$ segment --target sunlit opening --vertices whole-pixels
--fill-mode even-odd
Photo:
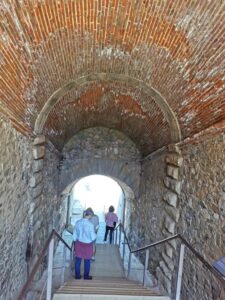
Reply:
[[[102,226],[104,232],[105,224],[105,215],[108,211],[109,206],[113,205],[120,221],[122,221],[123,211],[124,198],[122,189],[116,181],[108,177],[100,175],[90,175],[92,176],[85,177],[75,184],[73,188],[71,193],[70,208],[70,224],[75,225],[76,221],[82,217],[83,212],[86,208],[91,207],[96,215],[99,217],[100,227]]]

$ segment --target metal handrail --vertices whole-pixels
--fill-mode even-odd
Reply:
[[[122,223],[119,223],[115,228],[114,230],[118,230],[116,229],[120,227],[120,229],[121,227],[124,234],[124,237],[128,246],[130,253],[132,251],[130,245],[128,238],[125,231],[124,227]]]
[[[153,243],[133,250],[131,250],[127,236],[126,236],[124,228],[122,224],[117,224],[119,225],[115,228],[121,227],[123,232],[125,235],[125,239],[127,240],[127,244],[129,248],[130,252],[130,254],[139,252],[145,250],[147,250],[153,247],[167,242],[179,238],[191,251],[205,266],[209,271],[213,273],[213,274],[221,283],[224,289],[225,287],[225,280],[223,276],[218,272],[217,273],[216,269],[207,262],[202,255],[199,254],[188,241],[184,239],[184,237],[179,234],[174,235],[172,236]]]
[[[33,280],[34,276],[38,269],[46,254],[46,252],[54,235],[71,251],[72,251],[72,249],[57,232],[53,229],[44,246],[30,274],[19,295],[17,299],[19,300],[23,300],[27,291]]]
[[[72,251],[72,247],[69,246],[63,238],[59,235],[57,231],[53,229],[54,230],[52,230],[59,240],[71,251]]]
[[[177,238],[179,237],[178,233],[177,235],[172,236],[161,240],[145,246],[131,251],[131,253],[134,253],[139,252],[145,250],[146,250],[153,247],[164,243]]]

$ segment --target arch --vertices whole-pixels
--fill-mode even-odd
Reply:
[[[153,88],[148,85],[144,82],[139,80],[123,74],[107,73],[94,73],[81,77],[77,79],[72,79],[68,81],[61,87],[53,93],[44,105],[35,122],[34,130],[36,134],[41,134],[47,119],[50,113],[53,108],[62,97],[68,92],[73,89],[85,84],[97,81],[115,81],[128,84],[141,89],[147,94],[152,97],[163,113],[169,125],[170,129],[171,138],[171,142],[177,142],[181,140],[181,132],[178,121],[173,111],[169,105],[164,97],[157,91]]]
[[[112,179],[113,180],[118,184],[125,193],[130,194],[132,190],[133,193],[133,189],[124,182],[119,179],[114,177],[108,176],[101,174],[89,174],[75,179],[66,186],[60,193],[61,197],[63,197],[69,195],[76,184],[82,179],[88,176],[95,175],[102,175]]]
[[[124,182],[117,178],[109,176],[105,176],[111,179],[118,184],[121,189],[123,193],[122,208],[122,214],[121,219],[124,225],[126,225],[127,232],[129,232],[129,226],[131,219],[131,215],[133,203],[135,200],[135,194],[131,187],[129,186]],[[86,177],[88,177],[94,174],[89,174],[90,175],[77,178],[68,184],[68,186],[60,193],[62,200],[65,200],[71,193],[76,184],[81,180]],[[101,174],[95,174],[94,175],[103,175]]]
[[[63,195],[69,193],[73,186],[75,182],[81,178],[92,175],[101,175],[109,177],[113,179],[118,182],[126,184],[134,193],[135,197],[139,197],[139,193],[141,174],[141,167],[139,162],[130,162],[111,160],[102,158],[100,159],[83,159],[75,161],[73,165],[70,165],[69,169],[63,167],[60,173],[60,191],[63,191]]]

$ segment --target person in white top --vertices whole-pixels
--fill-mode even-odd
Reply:
[[[96,239],[96,235],[93,224],[90,221],[91,218],[93,214],[93,211],[91,210],[86,209],[84,212],[84,217],[76,222],[73,233],[73,237],[75,244],[75,278],[80,280],[81,276],[80,271],[80,267],[82,259],[84,259],[84,279],[92,279],[92,276],[89,275],[90,267],[90,262],[91,258],[93,255],[93,243]]]

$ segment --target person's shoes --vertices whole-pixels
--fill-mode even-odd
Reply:
[[[104,244],[106,244],[108,242],[104,240],[103,243]]]
[[[75,276],[75,279],[81,279],[81,276]]]
[[[92,280],[92,276],[86,276],[88,277],[84,277],[84,280]]]

